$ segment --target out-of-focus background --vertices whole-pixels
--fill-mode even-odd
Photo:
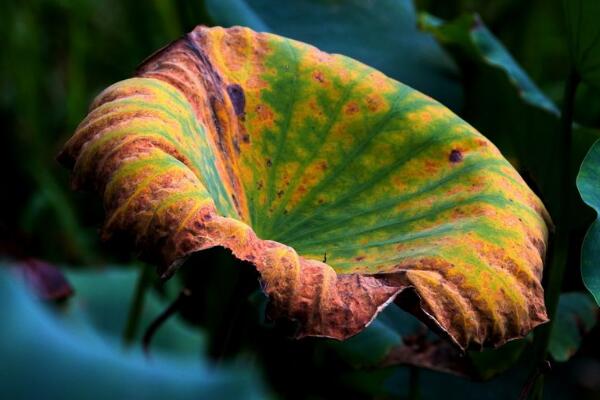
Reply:
[[[474,383],[465,378],[401,366],[374,368],[370,360],[384,356],[398,337],[383,329],[340,348],[309,340],[294,343],[280,335],[279,329],[262,322],[265,300],[257,290],[256,277],[251,268],[240,268],[228,255],[215,250],[193,258],[183,268],[180,280],[159,286],[146,303],[142,325],[146,326],[176,298],[183,281],[196,283],[195,306],[187,305],[182,317],[155,341],[167,359],[148,367],[143,356],[133,351],[125,362],[120,356],[120,347],[105,337],[121,337],[136,285],[141,286],[138,276],[135,256],[115,242],[100,243],[98,232],[104,214],[97,196],[70,190],[69,174],[56,163],[55,156],[86,113],[92,98],[108,85],[131,76],[137,65],[153,52],[198,25],[243,25],[308,42],[322,49],[352,56],[441,101],[493,140],[553,211],[553,159],[560,150],[553,139],[569,64],[562,2],[553,0],[418,0],[414,3],[407,0],[154,0],[143,2],[107,0],[7,0],[0,7],[0,98],[2,203],[0,223],[0,253],[6,265],[17,263],[32,271],[53,274],[53,266],[68,268],[67,279],[82,298],[75,306],[63,300],[57,313],[80,335],[58,329],[44,307],[23,295],[5,276],[0,282],[0,326],[19,326],[0,339],[0,391],[0,398],[30,398],[50,392],[50,398],[91,398],[112,393],[130,398],[245,398],[436,398],[515,398],[527,380],[527,371],[517,366],[486,383]],[[545,393],[547,398],[600,398],[599,330],[595,328],[587,334],[574,357],[554,368]],[[600,129],[600,92],[582,83],[576,99],[575,159],[581,160]],[[594,215],[575,197],[574,237],[581,238]],[[499,359],[481,360],[490,376],[522,357],[520,350],[514,356],[509,348]],[[577,266],[568,271],[563,290],[578,291],[583,288]],[[406,327],[417,322],[406,316],[386,316]],[[29,377],[39,378],[45,370],[50,378],[25,389]],[[231,319],[237,318],[243,331],[231,332]],[[88,325],[101,332],[87,335]],[[64,351],[47,352],[54,344]],[[89,396],[78,397],[97,384]],[[453,23],[448,30],[438,29],[445,23]]]

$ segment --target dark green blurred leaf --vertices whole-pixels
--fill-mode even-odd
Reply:
[[[357,335],[345,341],[333,341],[329,342],[329,346],[335,350],[340,357],[352,365],[358,367],[369,367],[376,366],[382,363],[394,348],[404,346],[403,337],[420,334],[427,332],[427,328],[419,321],[416,318],[392,304],[384,309],[370,325],[363,331]]]
[[[346,0],[302,0],[291,2],[282,2],[275,0],[206,0],[207,8],[215,23],[223,26],[244,25],[258,31],[268,31],[312,44],[325,51],[344,54],[370,65],[390,76],[435,98],[453,109],[458,109],[461,102],[461,91],[456,75],[456,69],[452,61],[430,36],[417,30],[415,10],[411,0]]]
[[[584,283],[593,296],[598,304],[600,304],[600,222],[596,219],[586,234],[583,244],[581,256],[581,270]],[[584,202],[594,209],[596,213],[600,213],[600,142],[596,142],[592,147],[582,163],[580,171],[577,177],[577,186]]]
[[[586,293],[571,292],[561,294],[559,301],[556,318],[551,335],[549,346],[550,353],[555,360],[562,362],[566,361],[573,356],[580,346],[583,336],[593,328],[597,321],[598,308],[592,299]]]
[[[591,84],[600,90],[600,1],[596,0],[563,0],[567,31],[567,39],[571,55],[571,59],[574,67],[583,80]]]
[[[577,88],[575,107],[575,117],[573,119],[587,126],[600,126],[600,96],[598,90],[594,87],[581,81]]]
[[[559,205],[557,201],[561,195],[557,177],[564,159],[560,143],[559,126],[560,113],[555,105],[536,86],[504,47],[492,34],[476,15],[465,15],[452,22],[445,22],[424,14],[420,20],[422,27],[432,33],[456,57],[463,69],[466,88],[463,117],[494,142],[525,178],[539,191],[551,214],[555,214]],[[589,147],[600,135],[599,131],[575,126],[573,132],[572,165],[568,166],[574,179],[578,166]],[[573,190],[571,194],[573,207],[572,226],[578,226],[588,222],[589,216]]]
[[[73,328],[56,318],[41,304],[32,299],[23,286],[3,267],[0,271],[0,314],[2,318],[3,328],[0,332],[0,352],[2,359],[0,370],[0,392],[8,398],[29,399],[105,399],[109,398],[122,399],[134,398],[147,399],[263,399],[264,393],[260,380],[248,370],[242,371],[241,367],[214,369],[198,360],[192,362],[157,356],[149,360],[138,352],[122,353],[113,345],[97,335],[91,327],[86,331]]]
[[[343,342],[331,341],[327,345],[334,350],[338,356],[356,368],[379,367],[397,365],[410,365],[460,376],[466,376],[478,379],[488,379],[505,371],[516,364],[528,343],[525,339],[512,341],[498,348],[481,351],[470,351],[466,354],[461,354],[447,341],[432,332],[422,323],[413,316],[394,305],[390,305],[380,313],[374,321],[361,333]]]
[[[91,323],[94,328],[108,337],[118,341],[123,333],[128,315],[129,308],[135,289],[138,273],[137,269],[116,268],[112,267],[99,271],[70,271],[66,274],[77,294],[70,304],[69,317],[83,319],[86,323]],[[152,341],[151,351],[155,349],[197,359],[204,349],[205,339],[199,330],[195,330],[178,317],[173,317],[166,321],[157,332]],[[137,348],[139,348],[144,331],[156,317],[162,313],[169,305],[166,301],[160,298],[152,291],[148,291],[145,296],[143,309],[140,320],[140,327],[134,339]]]
[[[423,13],[420,18],[420,23],[427,31],[432,32],[441,43],[455,45],[461,48],[471,59],[480,61],[503,72],[510,83],[516,87],[521,98],[528,103],[546,110],[554,114],[558,114],[558,109],[538,88],[499,41],[493,35],[483,23],[478,15],[465,15],[449,23],[445,23],[441,20]]]
[[[468,355],[478,378],[484,380],[489,379],[515,366],[525,350],[528,340],[525,338],[511,341],[496,349],[490,349],[479,352],[471,351]]]
[[[466,400],[495,400],[518,399],[523,386],[527,379],[528,371],[525,364],[520,364],[518,368],[514,368],[490,381],[479,382],[464,378],[433,371],[421,370],[419,377],[419,400],[455,399]],[[369,371],[357,371],[345,374],[341,378],[346,384],[353,387],[359,399],[359,393],[365,394],[366,398],[389,399],[409,399],[410,371],[406,368],[388,368]],[[548,376],[545,381],[544,400],[559,399],[580,398],[565,379],[560,379],[561,375]]]

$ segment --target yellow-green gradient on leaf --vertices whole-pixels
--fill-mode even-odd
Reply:
[[[90,112],[65,147],[59,160],[73,169],[75,186],[95,190],[103,196],[107,217],[103,234],[127,233],[144,256],[171,273],[189,254],[218,245],[231,250],[236,257],[256,265],[276,316],[297,320],[300,336],[322,336],[343,339],[360,332],[381,310],[406,288],[418,295],[419,306],[411,311],[447,334],[460,347],[500,344],[523,335],[546,319],[541,278],[549,218],[543,205],[492,143],[438,102],[348,57],[328,54],[303,43],[243,28],[198,28],[146,59],[134,78],[116,83],[96,97]]]

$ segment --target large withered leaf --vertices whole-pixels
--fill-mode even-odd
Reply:
[[[345,56],[327,54],[300,42],[243,28],[198,28],[145,60],[134,78],[117,83],[100,94],[60,156],[62,163],[73,168],[75,186],[94,189],[103,195],[107,216],[104,234],[127,233],[145,257],[162,266],[168,276],[189,254],[218,245],[230,249],[236,257],[253,263],[259,271],[274,314],[299,321],[299,336],[323,336],[344,339],[359,332],[400,292],[411,287],[421,300],[414,312],[447,334],[458,346],[497,345],[524,334],[546,319],[540,280],[547,238],[548,215],[543,205],[492,143],[438,102]]]

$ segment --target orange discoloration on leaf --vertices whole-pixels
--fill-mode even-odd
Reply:
[[[112,85],[96,98],[89,114],[65,147],[59,160],[74,170],[74,185],[102,193],[107,214],[104,237],[125,232],[145,258],[161,266],[166,277],[190,254],[215,246],[226,247],[238,258],[257,266],[274,315],[299,321],[299,336],[323,336],[342,339],[360,332],[397,294],[410,287],[420,297],[420,309],[411,311],[447,335],[459,347],[497,345],[524,334],[546,319],[541,281],[549,218],[541,202],[490,142],[440,104],[366,66],[342,56],[328,54],[298,42],[241,28],[198,28],[151,57],[138,69],[137,77]]]

